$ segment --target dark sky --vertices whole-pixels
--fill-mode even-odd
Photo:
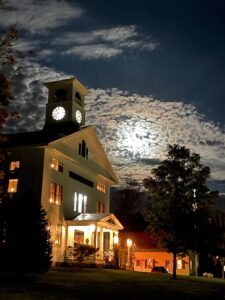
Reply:
[[[203,162],[211,168],[211,186],[225,193],[225,123],[224,118],[225,104],[225,0],[219,0],[145,0],[116,0],[112,1],[94,0],[47,0],[8,0],[0,2],[0,32],[15,25],[21,35],[14,47],[21,51],[33,50],[33,56],[20,63],[21,72],[13,77],[15,99],[9,109],[21,112],[21,118],[16,124],[12,121],[7,122],[4,128],[5,132],[31,131],[43,128],[45,117],[45,110],[47,99],[47,91],[42,83],[74,76],[91,90],[85,101],[87,125],[93,125],[120,180],[130,177],[141,181],[165,156],[167,145],[177,143],[188,147],[201,155]]]

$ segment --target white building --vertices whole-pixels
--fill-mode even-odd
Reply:
[[[45,125],[42,131],[30,132],[8,135],[8,139],[2,147],[7,151],[7,155],[9,176],[4,188],[13,196],[17,193],[24,195],[30,194],[39,199],[46,211],[53,245],[53,262],[62,262],[68,260],[75,243],[85,243],[99,248],[95,260],[100,263],[110,257],[114,238],[123,227],[117,218],[109,212],[109,198],[111,186],[118,184],[118,180],[99,140],[94,129],[90,127],[85,127],[85,120],[84,99],[88,91],[77,79],[71,78],[65,80],[50,82],[45,84],[49,90]]]

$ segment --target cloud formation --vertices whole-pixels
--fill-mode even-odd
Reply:
[[[22,29],[34,34],[41,34],[45,33],[49,30],[60,26],[64,24],[69,20],[80,17],[83,13],[83,10],[79,6],[72,5],[65,1],[61,1],[49,0],[47,2],[43,0],[38,1],[34,0],[3,0],[0,7],[2,11],[0,21],[0,26],[5,27],[16,26],[20,30]]]
[[[79,56],[82,59],[87,59],[110,58],[119,55],[129,50],[148,51],[152,51],[159,45],[151,37],[147,37],[142,34],[138,31],[137,27],[133,25],[127,26],[116,26],[116,27],[98,30],[94,30],[89,32],[70,32],[60,37],[56,38],[53,42],[54,45],[67,45],[67,50],[63,51],[63,54]]]
[[[177,101],[166,102],[149,96],[133,95],[127,92],[113,88],[108,90],[98,89],[90,89],[90,94],[85,98],[86,118],[86,125],[94,126],[98,134],[104,148],[121,182],[128,177],[142,181],[146,176],[150,175],[151,169],[163,160],[167,151],[167,145],[177,143],[181,145],[185,145],[193,151],[200,154],[203,162],[211,168],[212,179],[224,182],[225,178],[225,135],[221,128],[212,122],[206,121],[203,115],[198,112],[195,106]],[[25,64],[27,76],[20,76],[17,80],[17,84],[14,91],[16,99],[10,107],[11,111],[18,110],[21,114],[21,118],[18,122],[12,121],[6,123],[5,127],[5,131],[9,132],[41,130],[44,125],[45,115],[45,108],[47,101],[47,89],[43,86],[43,82],[72,77],[39,65],[26,62]]]

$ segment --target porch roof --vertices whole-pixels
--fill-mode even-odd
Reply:
[[[69,226],[87,226],[93,224],[97,227],[105,228],[115,230],[122,230],[123,228],[123,226],[115,216],[114,214],[110,213],[97,214],[95,213],[87,213],[85,214],[81,214],[75,217],[74,219],[70,220],[66,220],[66,224]]]

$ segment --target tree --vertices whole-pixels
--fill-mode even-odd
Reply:
[[[168,153],[166,159],[156,168],[152,169],[152,173],[150,177],[144,179],[144,185],[148,192],[149,197],[145,212],[145,218],[149,223],[148,230],[158,239],[160,244],[166,249],[173,254],[173,278],[176,279],[176,259],[177,255],[183,255],[188,253],[188,249],[199,252],[205,249],[209,250],[212,240],[214,240],[214,232],[210,216],[210,211],[218,194],[217,192],[210,192],[206,183],[210,173],[210,168],[200,163],[200,154],[192,153],[186,147],[175,144],[168,146]]]
[[[40,201],[33,199],[28,195],[24,199],[19,196],[11,197],[9,196],[3,199],[0,209],[0,260],[1,268],[5,267],[6,270],[12,270],[20,273],[27,272],[38,273],[47,271],[51,265],[52,253],[52,245],[50,239],[50,234],[47,225],[46,213],[42,207]]]
[[[127,179],[125,185],[120,188],[116,190],[112,193],[111,206],[111,210],[121,222],[125,228],[126,231],[141,230],[145,228],[146,224],[142,215],[141,212],[143,208],[144,195],[140,190],[140,186],[136,180],[131,180]]]
[[[95,248],[94,246],[86,244],[83,244],[75,243],[74,248],[73,254],[75,261],[82,263],[88,258],[92,255],[94,255],[99,249],[100,248]]]
[[[21,51],[15,50],[14,44],[19,37],[18,31],[14,28],[10,28],[0,37],[0,103],[3,107],[0,107],[0,128],[7,119],[17,119],[20,115],[16,112],[7,112],[6,108],[14,98],[12,89],[13,91],[12,77],[17,73],[20,68],[21,62],[28,56],[33,52],[30,51],[22,53]],[[20,63],[16,67],[12,68],[18,60]]]

